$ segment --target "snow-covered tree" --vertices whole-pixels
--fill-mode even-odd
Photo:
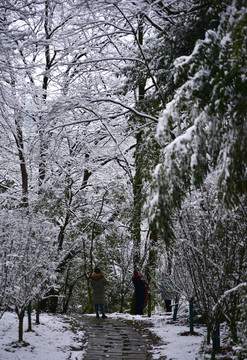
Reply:
[[[115,45],[108,40],[107,29],[113,26],[105,21],[105,28],[100,28],[101,22],[99,8],[92,10],[85,4],[43,0],[39,4],[22,1],[9,7],[7,3],[1,8],[1,46],[3,50],[1,54],[1,140],[1,171],[2,205],[9,209],[20,205],[26,208],[22,212],[34,211],[38,219],[42,212],[53,228],[50,240],[54,247],[57,261],[56,274],[58,275],[60,287],[64,288],[66,268],[71,268],[71,261],[78,265],[78,256],[87,278],[96,260],[95,245],[98,236],[106,230],[105,222],[117,213],[115,209],[109,209],[109,204],[114,193],[109,192],[115,178],[126,184],[125,176],[131,177],[129,160],[126,151],[130,146],[129,138],[125,141],[125,113],[119,105],[107,102],[107,98],[118,81],[113,71],[114,67],[105,56]],[[46,230],[44,218],[40,221]]]
[[[170,209],[174,206],[179,206],[183,197],[190,186],[196,186],[202,183],[205,177],[213,168],[217,168],[217,175],[220,186],[219,193],[227,203],[238,201],[238,196],[245,192],[246,184],[246,157],[244,144],[246,140],[245,104],[243,100],[246,90],[245,77],[246,59],[245,55],[246,33],[246,9],[242,1],[230,1],[209,10],[221,13],[221,20],[217,30],[208,30],[205,35],[205,39],[198,41],[191,55],[180,57],[175,61],[173,78],[177,88],[172,100],[168,103],[160,119],[158,130],[158,136],[163,149],[159,165],[156,170],[157,182],[159,186],[156,195],[158,200],[154,202],[160,210],[164,222],[168,223]],[[171,141],[170,134],[171,128],[176,135],[176,139]]]
[[[245,220],[246,205],[245,198],[241,198],[241,206],[236,206],[230,211],[221,205],[217,197],[216,186],[214,176],[209,177],[200,191],[195,191],[186,197],[181,209],[176,215],[175,233],[176,237],[171,253],[172,272],[173,282],[178,290],[188,301],[193,298],[197,308],[208,325],[208,343],[210,339],[210,333],[217,317],[228,323],[233,339],[237,342],[237,334],[236,325],[239,318],[240,295],[237,291],[230,294],[229,290],[245,282],[245,278],[247,262],[246,243],[246,227]],[[229,291],[229,296],[224,295]]]
[[[29,205],[29,212],[22,209],[14,208],[8,211],[2,208],[0,213],[1,225],[1,250],[0,255],[1,273],[0,277],[1,285],[1,308],[15,310],[19,319],[19,341],[23,341],[23,318],[28,304],[32,301],[35,303],[44,296],[48,288],[53,285],[54,279],[54,271],[56,267],[56,255],[52,240],[52,224],[44,217],[41,223],[42,216],[43,215],[31,210]]]
[[[236,325],[243,310],[244,306],[240,295],[245,283],[246,263],[246,229],[245,225],[246,209],[246,130],[246,47],[247,26],[246,19],[246,5],[244,1],[225,1],[211,6],[207,11],[207,16],[210,20],[210,26],[206,29],[205,36],[196,42],[190,54],[181,55],[173,61],[171,80],[174,88],[169,93],[168,102],[159,120],[157,136],[161,149],[159,163],[154,172],[152,192],[149,203],[149,218],[152,225],[156,227],[166,242],[174,240],[175,258],[170,260],[176,264],[173,270],[176,274],[176,283],[182,285],[183,292],[187,297],[196,296],[201,312],[207,308],[206,314],[214,319],[219,316],[228,323],[232,339],[235,343],[239,340]],[[213,178],[209,186],[211,194],[207,202],[208,180]]]

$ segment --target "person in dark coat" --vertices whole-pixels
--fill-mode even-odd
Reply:
[[[132,278],[135,290],[135,299],[136,297],[135,304],[135,314],[138,315],[143,315],[143,310],[145,299],[147,300],[148,298],[147,287],[145,282],[141,275],[135,269],[134,274],[134,275]]]
[[[100,310],[103,319],[108,317],[105,314],[104,306],[105,304],[105,285],[109,282],[105,279],[104,275],[98,267],[94,268],[94,272],[91,276],[91,284],[93,291],[93,300],[95,307],[96,317],[99,318],[99,308],[100,306]]]

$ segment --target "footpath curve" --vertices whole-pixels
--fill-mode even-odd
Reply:
[[[105,319],[97,319],[92,317],[82,316],[76,316],[77,321],[82,325],[83,329],[87,334],[88,338],[88,342],[83,360],[103,360],[107,359],[116,360],[147,360],[151,359],[149,352],[148,354],[147,346],[144,339],[138,331],[125,323],[121,321],[109,318]]]

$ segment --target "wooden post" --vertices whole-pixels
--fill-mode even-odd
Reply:
[[[214,328],[212,334],[212,342],[213,350],[212,359],[215,359],[215,355],[217,351],[220,347],[220,321],[218,317],[217,316]]]
[[[177,319],[178,304],[179,299],[177,297],[175,300],[175,303],[173,315],[173,321],[176,321]]]
[[[194,331],[194,313],[193,298],[190,299],[189,310],[190,326],[190,333],[192,334]]]
[[[151,306],[152,302],[151,304],[152,298],[152,296],[150,292],[148,295],[148,317],[151,317]]]

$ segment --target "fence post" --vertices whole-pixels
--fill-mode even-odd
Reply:
[[[175,299],[175,303],[173,315],[173,321],[176,321],[177,320],[177,316],[178,306],[179,299],[177,296]]]
[[[194,313],[193,298],[190,299],[189,307],[189,311],[190,325],[190,333],[193,333],[194,331]]]
[[[213,329],[212,336],[213,353],[213,359],[215,358],[215,354],[220,347],[220,321],[218,316],[216,319],[215,325]]]

